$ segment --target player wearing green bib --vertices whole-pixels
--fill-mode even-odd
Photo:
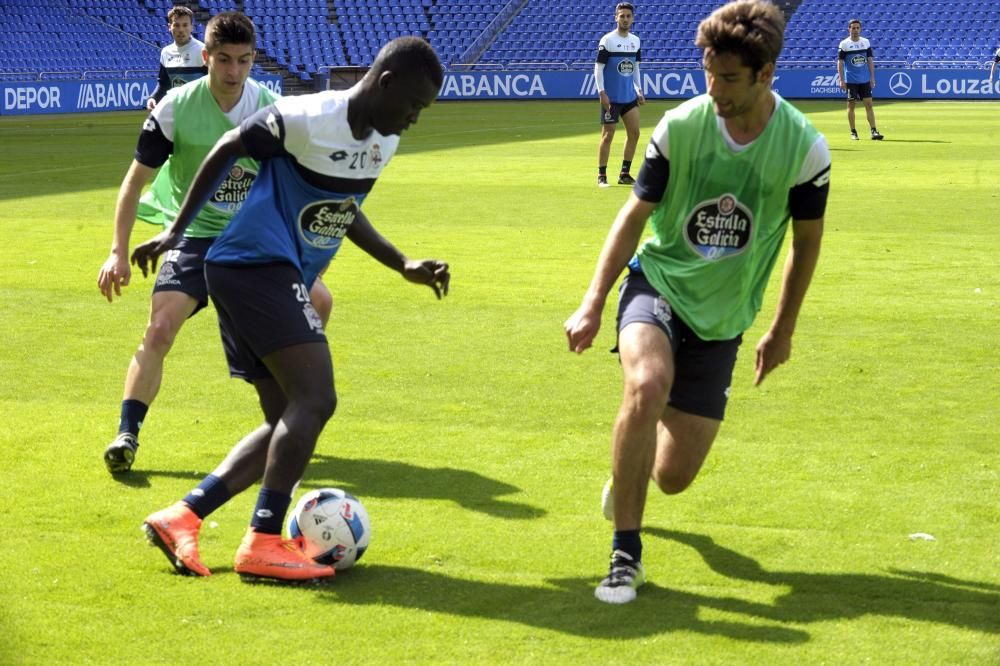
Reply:
[[[681,493],[695,479],[721,426],[742,333],[753,323],[791,219],[793,237],[774,321],[757,346],[755,385],[789,358],[795,324],[819,256],[831,160],[825,139],[802,114],[771,90],[776,60],[782,48],[784,21],[781,11],[765,0],[739,0],[720,7],[699,25],[696,42],[702,49],[708,92],[667,112],[654,131],[636,185],[611,228],[583,303],[564,325],[571,350],[580,353],[593,344],[608,293],[626,265],[630,269],[621,287],[618,311],[618,349],[624,376],[624,396],[612,435],[612,475],[601,498],[605,514],[614,524],[610,572],[594,592],[599,600],[610,603],[632,602],[645,578],[639,532],[650,478],[667,494]],[[653,236],[639,246],[648,219]]]
[[[206,27],[205,58],[209,75],[170,91],[144,121],[134,159],[121,185],[115,211],[115,229],[111,253],[99,272],[98,287],[110,303],[130,281],[129,242],[135,218],[163,226],[172,222],[201,162],[221,136],[276,99],[276,95],[248,77],[254,59],[256,34],[252,20],[236,12],[224,12],[212,18]],[[257,162],[246,158],[236,162],[189,228],[182,243],[165,257],[153,290],[149,320],[143,339],[127,370],[117,438],[106,448],[103,460],[112,474],[130,470],[137,449],[139,429],[161,385],[164,359],[186,319],[208,304],[203,267],[205,254],[243,201],[257,172]],[[318,279],[310,293],[324,323],[333,303],[326,287]],[[160,171],[147,194],[140,199],[141,191],[158,167]]]

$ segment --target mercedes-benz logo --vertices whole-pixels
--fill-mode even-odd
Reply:
[[[889,84],[889,88],[894,95],[903,96],[909,93],[912,87],[912,80],[910,76],[904,72],[896,72],[890,77]]]

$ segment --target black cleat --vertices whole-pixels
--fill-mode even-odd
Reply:
[[[619,175],[618,182],[619,185],[634,185],[636,181],[627,173],[623,173]]]
[[[119,434],[117,438],[107,447],[104,453],[104,460],[108,471],[112,474],[121,474],[129,471],[134,461],[137,449],[139,444],[135,436],[130,433],[125,432]]]
[[[884,139],[884,136],[874,129],[872,129],[871,132],[871,139],[873,140],[880,141]]]
[[[606,188],[610,186],[607,180],[607,177],[603,175],[599,175],[597,181],[597,186],[600,188]]]

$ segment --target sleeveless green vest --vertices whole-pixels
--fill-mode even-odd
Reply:
[[[235,126],[220,109],[208,86],[208,75],[194,83],[179,89],[173,102],[174,120],[173,152],[158,173],[149,191],[141,198],[137,214],[138,218],[154,224],[168,225],[172,222],[201,163],[221,136]],[[185,232],[185,237],[212,238],[217,237],[242,204],[258,171],[258,162],[248,158],[241,158],[234,165],[215,193],[194,219]],[[259,86],[260,92],[257,109],[266,107],[279,97],[264,86]]]
[[[788,195],[799,175],[808,152],[820,135],[802,113],[780,98],[766,129],[742,152],[731,151],[720,132],[711,97],[703,94],[667,112],[670,173],[666,194],[650,218],[653,234],[636,253],[648,281],[664,296],[673,309],[703,340],[733,339],[751,325],[760,308],[767,282],[780,250],[790,216]]]

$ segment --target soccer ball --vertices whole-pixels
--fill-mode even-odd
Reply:
[[[367,511],[356,497],[340,489],[325,488],[310,491],[299,500],[290,515],[287,528],[292,539],[301,537],[305,554],[321,564],[332,565],[337,571],[349,568],[362,557],[370,541],[371,527]]]

